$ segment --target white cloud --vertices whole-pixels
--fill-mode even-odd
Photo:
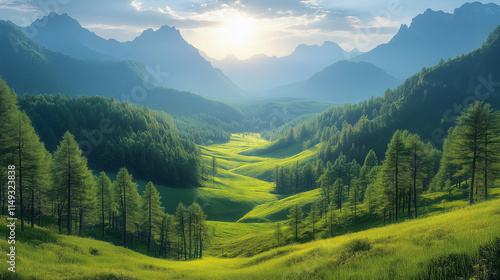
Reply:
[[[142,2],[137,0],[133,0],[130,5],[136,9],[137,11],[141,11],[142,9]]]

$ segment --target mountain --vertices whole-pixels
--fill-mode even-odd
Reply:
[[[239,96],[240,89],[234,84],[219,70],[212,67],[200,54],[198,50],[184,40],[179,31],[173,27],[164,26],[157,30],[150,29],[146,30],[139,36],[132,41],[121,43],[113,39],[105,40],[94,33],[82,27],[77,21],[66,14],[51,14],[34,22],[28,27],[22,29],[26,34],[36,41],[52,50],[64,53],[75,58],[101,60],[135,60],[145,64],[146,68],[161,86],[180,90],[189,91],[209,97],[220,98],[233,98]]]
[[[269,94],[274,94],[284,96],[291,96],[342,103],[354,103],[368,99],[373,96],[379,96],[388,88],[396,87],[401,81],[389,75],[383,70],[372,64],[364,62],[356,62],[343,60],[336,63],[315,74],[310,78],[301,82],[285,86],[279,87],[269,91]]]
[[[408,130],[412,133],[417,133],[427,142],[437,147],[441,146],[449,128],[455,125],[455,120],[468,105],[478,100],[491,104],[493,109],[500,109],[500,67],[500,25],[490,35],[482,47],[468,54],[423,70],[409,78],[394,90],[387,90],[383,96],[370,99],[354,105],[336,106],[324,112],[312,121],[296,126],[296,131],[303,131],[303,135],[310,135],[309,140],[312,144],[323,143],[320,153],[320,158],[324,161],[335,161],[341,153],[347,156],[348,161],[355,159],[359,162],[363,161],[366,154],[372,149],[379,155],[383,155],[387,148],[387,144],[396,130]]]
[[[82,95],[97,95],[107,97],[113,96],[120,101],[127,101],[141,105],[147,105],[150,109],[163,110],[175,116],[193,116],[199,114],[209,115],[216,119],[230,122],[234,120],[238,121],[242,119],[241,113],[233,107],[220,102],[209,100],[196,94],[158,87],[148,83],[150,75],[143,63],[131,61],[113,61],[79,60],[60,53],[49,50],[40,44],[35,42],[14,26],[4,21],[0,21],[0,36],[9,40],[0,40],[0,74],[10,87],[20,94],[28,93],[33,95],[38,94],[69,94],[74,97]]]
[[[245,60],[239,60],[235,57],[230,55],[223,60],[211,60],[212,64],[216,67],[220,68],[229,78],[242,88],[250,90],[264,90],[304,80],[312,76],[313,74],[338,61],[352,58],[360,54],[356,49],[348,53],[335,43],[331,42],[324,42],[322,46],[316,45],[299,45],[294,52],[287,56],[281,57],[269,57],[262,54],[254,56]]]
[[[9,40],[0,40],[0,73],[5,81],[19,93],[39,94],[44,93],[70,93],[75,96],[84,94],[109,96],[113,95],[118,96],[125,93],[130,93],[132,89],[138,85],[142,85],[145,78],[148,74],[143,64],[130,61],[86,61],[75,59],[61,53],[51,51],[32,40],[14,26],[4,21],[0,21],[0,36]]]
[[[464,4],[461,8],[456,8],[453,14],[437,11],[428,10],[414,18],[410,26],[402,25],[399,31],[390,42],[379,46],[369,52],[354,58],[355,61],[364,61],[372,63],[380,67],[390,74],[398,78],[406,78],[418,72],[424,67],[435,65],[442,59],[452,58],[472,51],[480,47],[487,38],[489,33],[500,24],[500,6],[493,4],[482,4],[478,2]]]

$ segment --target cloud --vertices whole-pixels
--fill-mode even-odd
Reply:
[[[0,9],[4,9],[27,13],[37,12],[38,11],[38,7],[37,7],[30,2],[32,1],[26,1],[6,0],[0,0]]]
[[[133,0],[130,5],[136,9],[137,11],[141,11],[142,9],[142,3],[141,1]]]

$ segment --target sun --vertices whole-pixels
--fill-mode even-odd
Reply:
[[[221,32],[225,42],[227,42],[233,45],[243,45],[249,42],[256,33],[256,24],[254,20],[245,16],[241,14],[236,14],[228,17],[225,21],[225,23],[221,30]]]

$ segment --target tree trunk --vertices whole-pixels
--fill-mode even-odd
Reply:
[[[104,240],[105,230],[105,223],[104,206],[104,181],[102,177],[101,179],[101,201],[102,219],[102,237]]]
[[[127,247],[127,238],[126,221],[126,190],[124,185],[123,187],[123,245],[126,249]]]
[[[485,140],[485,153],[484,172],[484,199],[486,202],[487,198],[488,180],[488,133],[486,133]]]
[[[21,228],[21,232],[25,231],[24,230],[24,213],[23,192],[23,183],[22,170],[23,172],[22,165],[22,151],[23,147],[22,142],[22,135],[21,122],[19,122],[19,132],[18,149],[19,177],[18,175],[19,181],[19,186],[20,204],[20,208]]]
[[[35,210],[34,203],[35,197],[34,192],[34,188],[32,188],[31,193],[31,225],[32,229],[34,227],[34,223],[35,217],[34,219],[35,213],[34,208]]]
[[[70,155],[69,140],[68,142],[68,150],[67,154],[68,166],[68,171],[67,194],[68,206],[67,219],[67,223],[68,235],[71,235],[71,160]]]
[[[470,196],[469,201],[470,205],[474,204],[474,185],[475,179],[476,165],[477,153],[477,149],[475,148],[473,155],[472,170],[471,182],[470,191]],[[475,138],[475,146],[473,147],[477,147],[476,145],[477,141]]]
[[[83,232],[83,210],[80,210],[79,213],[79,235],[82,236]]]
[[[149,214],[148,223],[149,228],[148,235],[148,240],[147,251],[147,255],[149,255],[150,251],[151,240],[152,222],[152,209],[151,209],[152,204],[151,199],[151,191],[150,189],[149,198],[149,207],[148,216]]]

